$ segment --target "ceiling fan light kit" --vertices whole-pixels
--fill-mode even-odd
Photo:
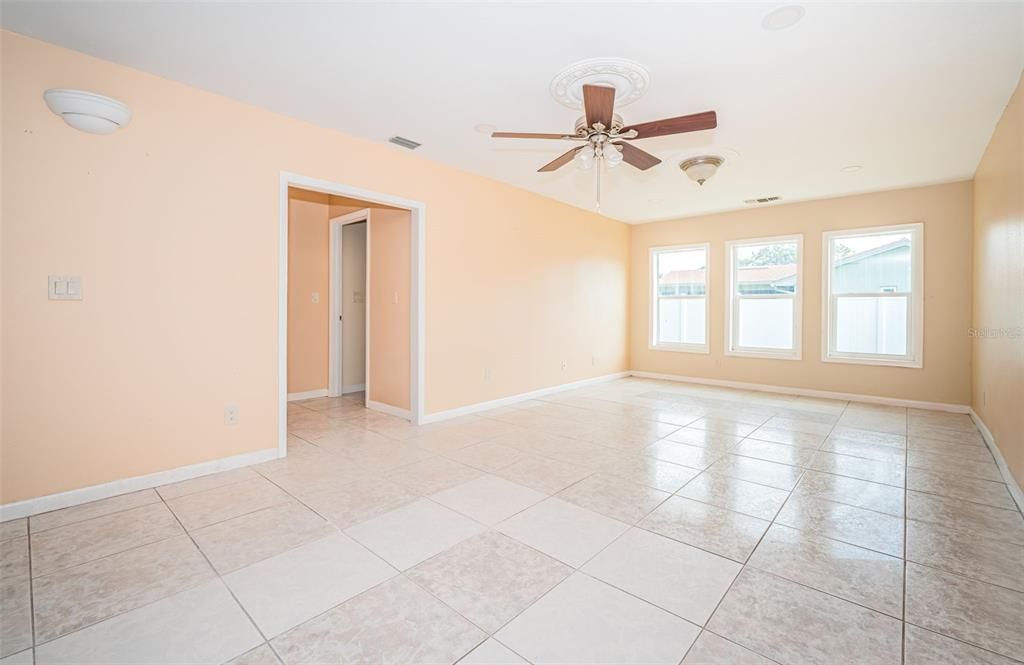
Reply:
[[[679,164],[679,168],[692,180],[697,182],[700,187],[709,179],[716,174],[719,167],[724,163],[724,159],[718,156],[705,155],[691,158],[684,161]]]
[[[620,86],[633,96],[630,101],[642,94],[642,88],[630,88],[629,81],[642,80],[644,89],[648,81],[645,70],[640,74],[625,67],[620,65],[608,66],[608,71],[598,71],[602,68],[578,63],[559,75],[552,84],[552,94],[568,106],[574,107],[561,98],[571,101],[575,84],[578,83],[585,117],[577,120],[572,134],[501,132],[494,132],[491,137],[569,140],[584,144],[573,148],[540,168],[540,172],[554,171],[571,162],[575,162],[580,169],[589,169],[596,161],[596,206],[600,207],[600,164],[613,168],[624,162],[641,170],[646,170],[660,163],[660,159],[627,141],[713,129],[717,126],[717,114],[710,111],[626,126],[622,118],[614,112]],[[708,157],[718,162],[710,166],[710,174],[699,178],[689,176],[702,184],[723,161],[718,157]],[[707,174],[709,161],[698,172]]]

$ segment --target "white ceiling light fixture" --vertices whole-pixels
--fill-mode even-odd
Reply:
[[[494,125],[485,123],[481,123],[474,126],[474,130],[479,133],[489,135],[496,131],[497,127]]]
[[[799,5],[783,5],[771,11],[762,18],[761,24],[763,29],[770,31],[777,31],[786,29],[791,27],[800,21],[805,15],[805,8]]]
[[[85,91],[66,89],[51,89],[44,92],[44,99],[51,111],[61,117],[69,126],[89,133],[100,134],[110,134],[128,123],[132,117],[130,109],[120,101],[101,95]]]
[[[679,164],[679,168],[692,180],[696,182],[701,186],[709,179],[715,175],[720,166],[724,163],[724,159],[718,156],[707,155],[690,158],[684,161]]]

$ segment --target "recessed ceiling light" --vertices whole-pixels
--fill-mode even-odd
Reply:
[[[860,171],[863,167],[860,165],[849,165],[839,169],[844,173],[854,173]]]
[[[474,130],[479,133],[489,135],[496,131],[497,127],[491,124],[482,123],[474,126]]]
[[[763,29],[771,31],[783,30],[793,26],[801,20],[805,14],[805,8],[799,5],[783,5],[773,10],[764,16],[761,22]]]

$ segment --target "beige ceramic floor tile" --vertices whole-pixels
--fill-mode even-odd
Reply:
[[[901,622],[893,618],[752,568],[747,567],[740,575],[708,624],[709,630],[780,663],[856,663],[860,665],[899,665],[901,661]]]
[[[18,519],[10,520],[0,523],[0,541],[2,541],[17,537],[28,536],[28,518],[20,518]]]
[[[11,578],[0,578],[0,658],[19,652],[32,646],[32,616],[29,577],[27,575]]]
[[[559,498],[628,524],[634,524],[646,516],[671,495],[644,485],[631,482],[615,476],[599,473],[582,480],[559,493]]]
[[[903,517],[905,510],[905,493],[902,488],[841,476],[809,470],[804,473],[794,492],[794,497],[810,496],[884,513],[899,517]]]
[[[400,570],[405,570],[484,530],[483,525],[427,499],[421,499],[390,512],[370,519],[347,529],[347,533],[386,561]]]
[[[897,557],[903,557],[904,519],[885,514],[811,497],[793,495],[776,518],[777,523]]]
[[[767,521],[675,495],[660,506],[639,524],[642,528],[740,562],[746,560],[769,525]]]
[[[707,469],[711,473],[717,473],[727,476],[789,491],[795,487],[802,473],[802,469],[794,466],[734,455],[727,455]]]
[[[592,470],[587,468],[553,459],[534,456],[523,459],[501,470],[496,474],[511,481],[548,494],[556,493],[591,474]]]
[[[556,497],[551,497],[499,524],[496,528],[503,533],[573,567],[579,567],[630,527],[626,524],[572,504]]]
[[[477,469],[439,456],[430,458],[404,466],[384,474],[384,478],[419,494],[428,495],[459,485],[478,477],[483,474]]]
[[[703,473],[677,492],[676,495],[767,520],[772,520],[790,495],[786,491],[721,475],[710,473]]]
[[[806,466],[815,457],[816,453],[815,449],[797,447],[792,445],[767,442],[748,438],[738,444],[730,451],[732,454],[764,460],[794,466]]]
[[[902,618],[903,586],[903,559],[876,552],[775,524],[768,531],[749,560],[748,565],[774,574],[780,577],[814,588],[897,618]]]
[[[302,494],[301,499],[305,504],[330,521],[340,529],[345,529],[416,501],[419,497],[412,491],[385,480],[373,477],[364,477],[358,480],[337,484],[333,489],[323,489],[307,494]]]
[[[994,458],[986,446],[970,444],[960,444],[944,441],[910,436],[908,444],[909,451],[936,454],[978,462],[993,462]]]
[[[898,458],[894,461],[880,461],[823,451],[819,451],[807,466],[812,469],[825,473],[830,473],[898,487],[904,487],[906,480],[906,465],[902,458]]]
[[[167,505],[175,514],[185,528],[191,531],[235,517],[290,501],[291,497],[275,485],[264,478],[258,478],[187,495],[167,501]]]
[[[28,536],[24,536],[0,541],[0,579],[9,579],[28,576],[30,572],[29,563],[29,540]]]
[[[692,423],[688,427],[696,429],[700,429],[727,435],[737,437],[746,437],[759,427],[755,424],[747,424],[721,418],[714,418],[704,417]]]
[[[705,630],[701,634],[683,661],[682,665],[776,665],[771,661],[752,651]]]
[[[983,650],[945,636],[908,624],[906,628],[904,649],[905,657],[905,665],[994,665],[1017,665],[1018,661],[1012,661],[989,651]]]
[[[34,665],[34,657],[32,649],[28,649],[9,656],[0,658],[0,665]]]
[[[1020,630],[1024,622],[1024,593],[965,578],[908,562],[907,569],[906,621],[1017,660],[1024,659],[1024,631]]]
[[[484,475],[466,483],[434,494],[429,498],[440,504],[484,524],[494,525],[546,498],[546,494],[542,493],[493,475]]]
[[[908,517],[916,520],[938,524],[983,537],[1024,545],[1024,518],[1017,510],[1007,510],[951,498],[911,491],[907,493]]]
[[[527,454],[523,451],[493,440],[472,445],[453,452],[446,455],[451,459],[486,472],[494,472],[507,467],[522,459]]]
[[[191,534],[199,547],[220,574],[227,573],[336,532],[336,528],[321,517],[296,501],[285,503],[228,520],[195,531]]]
[[[258,474],[249,467],[241,468],[207,475],[158,487],[156,490],[165,501],[182,496],[258,478]]]
[[[279,660],[269,644],[264,644],[229,661],[226,665],[281,665]]]
[[[486,641],[462,659],[458,661],[458,665],[530,665],[526,661],[499,642],[491,638]]]
[[[653,458],[699,470],[704,470],[722,458],[725,453],[725,449],[698,446],[680,443],[667,440],[663,440],[643,450],[643,454]]]
[[[511,538],[493,531],[488,531],[461,542],[450,549],[424,562],[407,572],[409,578],[488,633],[493,633],[571,573],[571,568]]]
[[[286,665],[307,665],[311,663],[452,663],[481,643],[488,636],[473,625],[404,577],[397,577],[301,625],[273,640],[272,645]]]
[[[741,568],[740,564],[679,542],[635,527],[619,538],[585,565],[582,570],[586,573],[699,625],[703,625],[708,620]]]
[[[213,579],[216,575],[188,536],[181,535],[36,578],[33,583],[35,626],[37,641],[44,642],[135,608],[174,594]]]
[[[50,529],[147,505],[161,502],[160,497],[152,488],[140,491],[116,496],[72,507],[33,516],[29,518],[33,535]]]
[[[821,447],[821,451],[835,454],[895,464],[905,464],[907,455],[907,449],[883,443],[877,443],[847,440],[842,438],[830,437]]]
[[[933,524],[911,520],[907,524],[907,559],[922,564],[975,579],[1024,592],[1024,546],[983,537]]]
[[[730,435],[703,429],[684,427],[674,432],[664,439],[667,441],[700,447],[719,452],[726,452],[739,443],[743,437]]]
[[[396,575],[396,571],[348,537],[339,533],[288,551],[226,575],[224,580],[265,636],[271,638]]]
[[[885,445],[893,447],[905,448],[907,445],[907,437],[902,433],[898,433],[882,432],[843,426],[840,425],[834,428],[829,437],[831,439],[839,439],[854,442],[873,444]]]
[[[1010,510],[1016,510],[1016,506],[1005,483],[966,477],[955,473],[933,471],[916,468],[908,468],[908,489],[950,497]]]
[[[599,464],[598,468],[604,473],[609,474],[662,491],[671,493],[676,491],[700,473],[698,470],[643,455],[618,455]]]
[[[908,454],[908,465],[917,468],[950,473],[968,477],[998,482],[1002,481],[1002,477],[993,460],[975,461],[952,456],[911,449]]]
[[[777,428],[769,426],[762,426],[749,435],[750,439],[782,444],[805,448],[815,449],[820,448],[824,440],[825,435],[795,431],[791,429]]]
[[[660,663],[676,665],[700,632],[696,626],[601,582],[577,572],[546,595],[497,633],[495,637],[531,662],[538,663],[611,663],[656,665]]]
[[[203,663],[222,663],[259,645],[263,639],[221,582],[215,580],[175,595],[141,607],[37,647],[36,652],[36,665],[117,665]]]
[[[156,503],[55,528],[31,536],[31,553],[33,576],[39,576],[46,574],[177,535],[183,532],[177,520],[163,503]]]

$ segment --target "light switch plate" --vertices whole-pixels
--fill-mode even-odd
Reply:
[[[48,296],[50,300],[82,300],[82,288],[80,276],[63,275],[50,275],[48,278]]]

